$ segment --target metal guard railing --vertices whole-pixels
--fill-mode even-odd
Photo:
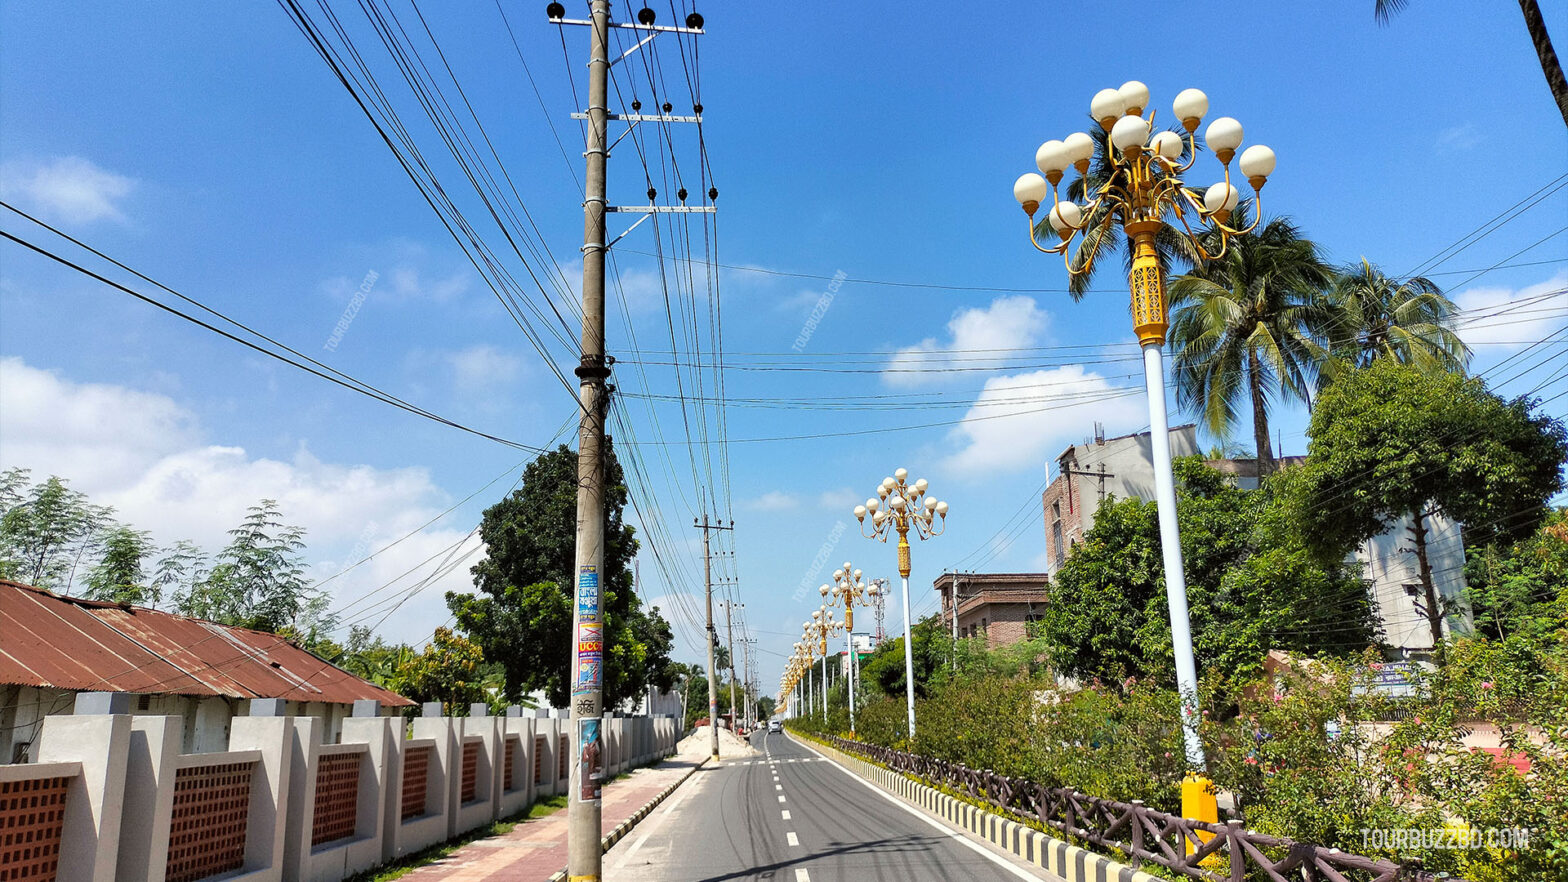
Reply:
[[[1246,830],[1241,820],[1211,824],[1152,809],[1138,801],[1122,803],[950,762],[834,736],[824,736],[828,743],[840,750],[863,757],[903,774],[962,793],[972,799],[1099,846],[1118,849],[1135,864],[1150,861],[1187,877],[1215,882],[1245,882],[1251,878],[1274,882],[1466,882],[1458,877],[1437,875],[1412,866]]]

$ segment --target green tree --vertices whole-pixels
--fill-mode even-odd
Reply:
[[[1285,499],[1298,477],[1294,468],[1269,477],[1259,491],[1243,491],[1195,457],[1175,461],[1181,534],[1195,655],[1200,668],[1256,673],[1270,648],[1316,655],[1343,654],[1360,650],[1375,641],[1365,584],[1344,560],[1325,563],[1302,542]],[[1162,682],[1174,681],[1174,669],[1156,505],[1139,499],[1109,500],[1096,511],[1094,525],[1052,580],[1051,602],[1042,609],[1036,631],[1046,640],[1045,654],[1058,671],[1085,681],[1096,677],[1107,682],[1156,677]]]
[[[1336,314],[1330,345],[1332,358],[1322,374],[1325,381],[1350,368],[1364,368],[1379,360],[1390,360],[1412,366],[1425,373],[1464,373],[1472,354],[1454,329],[1457,306],[1428,278],[1391,279],[1364,257],[1357,266],[1338,275],[1328,295]]]
[[[771,696],[761,696],[756,701],[756,708],[759,720],[766,720],[771,718],[776,708],[776,704],[775,699]]]
[[[310,588],[304,576],[304,529],[283,524],[276,501],[265,499],[249,508],[244,522],[229,531],[230,542],[217,556],[213,567],[185,593],[176,596],[176,609],[181,613],[226,624],[272,632],[288,629],[306,639],[319,631],[330,629],[325,618],[326,598]]]
[[[156,603],[160,598],[158,586],[147,578],[145,562],[155,549],[149,533],[121,525],[109,530],[103,540],[103,550],[101,558],[89,572],[86,581],[86,596],[92,599],[121,603],[148,605]]]
[[[1537,0],[1519,0],[1519,4],[1529,36],[1551,93],[1566,126],[1568,126],[1568,82],[1547,30],[1544,17]],[[1408,6],[1408,0],[1374,0],[1374,14],[1380,24],[1386,24],[1394,14]]]
[[[1467,542],[1478,546],[1531,534],[1547,515],[1546,501],[1563,488],[1562,465],[1568,457],[1568,432],[1561,421],[1535,412],[1535,402],[1522,398],[1507,402],[1490,392],[1482,381],[1453,374],[1433,374],[1389,360],[1378,360],[1366,369],[1347,372],[1325,390],[1308,426],[1309,451],[1296,503],[1308,536],[1330,556],[1343,555],[1405,516],[1412,518],[1411,534],[1434,645],[1441,646],[1443,614],[1427,552],[1428,517],[1440,510],[1463,526]]]
[[[0,575],[38,587],[63,592],[68,591],[81,558],[91,551],[99,534],[109,523],[109,510],[89,503],[85,495],[70,488],[65,480],[53,475],[37,485],[27,486],[28,471],[12,468],[0,480],[6,506],[0,517]]]
[[[558,708],[567,705],[573,648],[571,632],[575,598],[575,542],[577,483],[577,454],[563,445],[528,464],[519,489],[484,512],[480,530],[488,555],[472,569],[478,594],[449,592],[446,599],[460,626],[505,672],[505,696],[514,700],[526,691],[543,690]],[[657,685],[667,668],[673,638],[657,609],[644,610],[634,590],[631,563],[638,547],[633,528],[622,520],[629,498],[623,472],[612,450],[607,447],[603,572],[599,574],[605,645],[604,700],[608,709],[639,697],[650,684]]]
[[[929,617],[916,623],[912,630],[912,652],[916,697],[924,698],[932,694],[944,675],[950,659],[951,639],[936,617]],[[883,642],[871,656],[863,662],[860,669],[862,681],[866,686],[878,689],[885,695],[901,699],[906,693],[906,669],[902,636]],[[814,669],[814,676],[820,677],[820,661]]]
[[[1250,419],[1260,476],[1273,472],[1274,462],[1268,423],[1270,401],[1306,400],[1322,359],[1332,317],[1321,293],[1333,276],[1316,247],[1288,218],[1275,218],[1246,234],[1232,238],[1227,247],[1213,231],[1198,234],[1209,252],[1225,251],[1216,261],[1200,261],[1170,284],[1172,323],[1170,333],[1178,405],[1199,415],[1207,429],[1218,437],[1229,437],[1239,422],[1242,403],[1250,404]],[[1246,205],[1239,206],[1232,222],[1244,227],[1249,223]]]
[[[398,672],[401,688],[399,693],[419,703],[440,701],[447,713],[454,713],[474,703],[491,701],[484,685],[487,673],[483,652],[479,646],[448,628],[436,628],[432,641],[423,651],[404,660]]]
[[[1568,607],[1568,509],[1556,509],[1533,536],[1508,545],[1494,544],[1467,547],[1466,594],[1478,632],[1488,637],[1501,640],[1520,633],[1538,638],[1556,629]]]

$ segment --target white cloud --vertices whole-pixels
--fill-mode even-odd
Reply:
[[[34,481],[55,473],[98,504],[112,505],[119,520],[152,532],[159,545],[186,538],[213,552],[227,542],[226,530],[242,521],[248,507],[265,498],[277,500],[285,522],[305,527],[311,576],[322,579],[426,523],[445,507],[448,499],[423,468],[389,469],[321,461],[302,444],[287,460],[253,456],[241,447],[207,444],[194,414],[171,398],[121,386],[74,382],[11,357],[0,360],[0,468],[30,468]],[[334,605],[373,590],[412,567],[416,571],[376,597],[390,596],[432,571],[440,559],[419,563],[465,536],[467,524],[442,524],[414,536],[328,586]],[[382,633],[392,639],[419,640],[446,617],[443,591],[472,589],[466,563],[461,563],[414,596],[387,620]],[[478,548],[477,537],[460,546],[459,555]],[[379,619],[384,606],[365,623]]]
[[[1568,271],[1561,271],[1546,281],[1519,289],[1492,287],[1468,288],[1454,297],[1456,304],[1464,313],[1456,328],[1464,341],[1471,346],[1482,344],[1509,344],[1518,347],[1543,338],[1561,326],[1563,319],[1563,308],[1568,306]]]
[[[850,512],[864,497],[851,487],[844,487],[822,492],[818,498],[818,505],[823,508],[841,512]]]
[[[991,379],[952,434],[961,447],[946,463],[957,472],[974,475],[1042,466],[1047,458],[1073,439],[1088,433],[1096,420],[1111,426],[1139,424],[1144,420],[1141,389],[1132,386],[1123,394],[1102,376],[1075,365]]]
[[[774,490],[765,493],[746,503],[747,508],[759,511],[779,511],[793,509],[799,507],[799,499],[793,495],[780,491]]]
[[[13,161],[0,166],[0,191],[7,200],[19,203],[24,210],[67,223],[85,223],[106,219],[124,222],[125,218],[117,203],[129,195],[136,183],[134,179],[110,172],[81,157],[70,156],[41,161]]]
[[[522,369],[522,358],[488,344],[478,344],[449,354],[445,357],[452,370],[454,383],[460,393],[476,395],[510,383],[518,377]]]
[[[973,358],[1004,357],[1012,350],[1030,346],[1042,336],[1049,323],[1049,314],[1040,309],[1033,298],[1022,295],[999,297],[986,308],[969,308],[957,311],[947,324],[950,339],[945,343],[931,337],[914,346],[901,349],[891,358],[883,374],[884,381],[892,385],[910,386],[942,379],[941,367],[950,365],[949,356],[955,355]]]

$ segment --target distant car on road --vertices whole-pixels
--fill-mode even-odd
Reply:
[[[768,723],[768,732],[781,732],[782,730],[781,722],[777,720],[770,720]]]

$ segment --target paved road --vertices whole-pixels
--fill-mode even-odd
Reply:
[[[605,856],[604,877],[609,882],[718,882],[730,880],[771,880],[775,882],[921,882],[943,880],[970,882],[1055,878],[1008,855],[928,821],[927,816],[886,795],[782,734],[756,733],[751,741],[759,752],[755,757],[727,761],[718,767],[701,769],[660,808]]]

